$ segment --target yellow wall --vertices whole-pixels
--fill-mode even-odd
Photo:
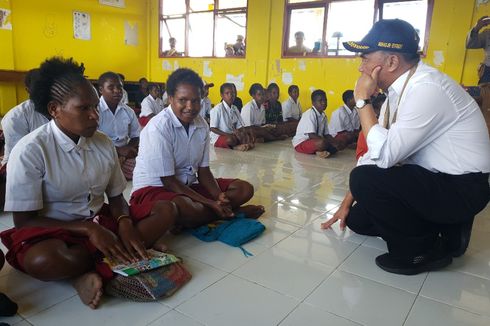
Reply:
[[[292,73],[293,83],[300,86],[300,100],[305,110],[311,103],[310,98],[311,90],[321,88],[327,92],[328,102],[327,114],[329,114],[343,103],[341,97],[344,90],[352,88],[359,74],[357,70],[359,58],[330,58],[326,59],[310,58],[281,58],[282,35],[285,0],[249,0],[247,32],[247,53],[245,59],[226,59],[158,58],[158,21],[156,15],[152,16],[150,31],[150,78],[164,81],[176,66],[192,68],[203,75],[203,61],[207,62],[212,71],[212,77],[205,77],[206,80],[212,81],[218,86],[226,80],[226,74],[239,75],[243,73],[245,86],[239,95],[245,103],[250,99],[247,91],[252,82],[259,82],[265,86],[274,80],[281,88],[281,100],[287,99],[287,84],[283,83],[283,73]],[[438,68],[459,82],[463,81],[463,70],[476,69],[475,64],[481,60],[482,51],[467,54],[464,45],[466,35],[471,27],[476,0],[436,0],[432,19],[427,57],[422,60]],[[209,94],[213,104],[219,101],[219,90],[216,86]],[[150,0],[152,12],[158,12],[158,0]],[[466,78],[469,84],[476,84],[475,78]],[[478,60],[468,60],[468,56],[477,56]],[[480,6],[479,11],[489,7],[489,4]]]
[[[26,71],[37,66],[46,58],[57,55],[68,57],[74,57],[77,61],[85,64],[87,77],[95,79],[106,70],[113,70],[125,74],[127,80],[138,80],[141,76],[145,76],[148,70],[148,38],[147,1],[133,0],[126,0],[126,9],[100,5],[98,0],[8,0],[0,0],[0,8],[11,8],[13,30],[8,33],[0,29],[1,54],[4,52],[4,44],[7,45],[7,55],[0,54],[0,69],[9,69],[21,71]],[[73,10],[91,14],[91,39],[86,41],[73,38]],[[138,27],[138,46],[125,45],[125,33],[124,26],[125,22]],[[7,97],[12,103],[12,92],[5,94],[5,89],[12,89],[12,85],[0,85],[0,111],[3,115],[11,106],[1,104]],[[16,92],[14,103],[18,103],[25,99],[25,92]],[[13,45],[12,50],[8,48]]]
[[[281,59],[281,52],[284,5],[284,0],[249,0],[247,35],[247,58],[158,58],[159,37],[158,28],[158,0],[126,0],[126,9],[101,6],[97,0],[0,0],[0,7],[12,9],[12,31],[0,30],[0,40],[2,47],[0,54],[0,69],[27,70],[36,66],[47,57],[54,55],[73,56],[77,61],[85,63],[89,78],[95,78],[104,71],[113,70],[125,73],[127,80],[136,80],[143,75],[154,81],[165,81],[170,73],[177,67],[188,67],[194,69],[208,81],[214,82],[218,86],[211,89],[210,96],[213,103],[219,102],[219,85],[225,81],[227,74],[237,77],[243,76],[244,89],[238,94],[246,103],[250,98],[247,91],[252,82],[260,82],[265,86],[273,80],[281,86],[281,100],[287,99],[287,85],[282,81],[283,73],[293,73],[293,83],[300,85],[300,99],[305,109],[311,104],[309,98],[312,88],[322,88],[327,92],[329,102],[327,114],[342,104],[341,95],[345,89],[352,88],[358,75],[357,68],[360,61],[356,58],[329,58]],[[435,6],[429,35],[430,39],[426,62],[442,70],[459,82],[476,84],[476,68],[483,55],[483,50],[464,50],[465,35],[480,16],[489,13],[490,4],[476,5],[477,0],[435,0]],[[87,41],[73,39],[72,14],[75,10],[91,14],[92,39]],[[23,100],[26,96],[20,85],[0,83],[0,113],[4,114],[13,104]],[[129,46],[124,44],[124,20],[138,25],[139,46]],[[211,76],[204,76],[204,71],[211,71]]]

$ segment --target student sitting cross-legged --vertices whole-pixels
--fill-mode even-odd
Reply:
[[[176,220],[175,229],[190,228],[196,227],[218,219],[228,219],[233,217],[235,213],[243,211],[249,218],[258,218],[264,211],[263,206],[241,206],[252,198],[254,193],[253,186],[248,182],[238,179],[215,179],[209,167],[209,149],[210,145],[208,125],[199,114],[200,108],[200,95],[203,85],[201,78],[191,69],[178,69],[169,76],[167,84],[170,106],[152,119],[142,131],[139,152],[134,173],[132,194],[130,200],[131,214],[137,218],[142,218],[153,212],[159,213],[161,203],[171,199],[177,206],[179,214]]]
[[[327,106],[327,102],[326,93],[322,90],[315,90],[311,96],[313,106],[302,115],[295,135],[292,140],[293,145],[296,151],[305,154],[317,154],[319,157],[326,158],[334,154],[338,151],[334,139],[328,134],[327,118],[324,112]]]
[[[94,88],[83,75],[83,68],[70,59],[53,58],[46,61],[40,67],[40,77],[34,84],[31,98],[39,111],[51,116],[52,120],[21,139],[11,152],[8,166],[7,191],[5,210],[12,212],[15,227],[1,233],[1,239],[9,250],[6,257],[11,265],[35,278],[46,281],[71,280],[82,302],[92,308],[98,307],[102,293],[102,277],[109,277],[113,274],[99,262],[103,255],[114,258],[122,262],[129,262],[148,257],[144,246],[152,247],[174,222],[176,211],[175,205],[171,202],[161,203],[161,211],[165,210],[166,214],[157,216],[151,215],[146,220],[134,220],[129,215],[129,207],[122,194],[127,184],[120,168],[117,153],[110,139],[98,130],[98,98]],[[104,193],[108,199],[108,204],[104,204]]]
[[[99,91],[101,94],[99,105],[99,130],[103,132],[111,138],[116,148],[124,175],[127,180],[131,180],[135,163],[135,158],[138,152],[140,126],[135,112],[127,105],[120,103],[122,96],[122,83],[118,75],[113,72],[106,72],[101,75],[98,80]]]
[[[216,147],[225,148],[231,148],[236,150],[245,151],[252,149],[255,145],[255,141],[253,133],[250,129],[245,127],[239,111],[233,104],[235,96],[235,91],[232,83],[225,83],[221,85],[220,90],[222,101],[213,108],[210,112],[210,131],[211,129],[210,140],[211,144]]]
[[[142,127],[146,126],[149,120],[164,109],[164,101],[160,98],[161,94],[160,95],[161,90],[159,85],[155,83],[150,83],[148,86],[149,95],[142,100],[141,105],[141,112],[139,116],[139,122]]]
[[[329,132],[331,136],[344,146],[348,146],[352,145],[355,147],[359,135],[360,127],[360,122],[358,113],[355,107],[354,90],[346,90],[342,96],[344,105],[333,112],[328,126]]]

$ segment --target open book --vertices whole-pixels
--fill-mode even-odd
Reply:
[[[108,264],[112,270],[114,272],[124,276],[132,276],[140,273],[146,271],[158,268],[167,265],[180,261],[180,259],[173,255],[161,252],[151,249],[147,250],[147,251],[151,258],[147,260],[141,260],[137,262],[129,264],[121,264],[113,260],[106,257],[104,258],[104,262]]]

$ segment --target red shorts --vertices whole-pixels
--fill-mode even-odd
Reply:
[[[103,254],[90,242],[88,238],[60,228],[38,227],[27,227],[19,229],[13,228],[3,231],[0,235],[3,244],[7,247],[8,251],[6,255],[6,258],[10,265],[19,270],[25,272],[23,264],[26,253],[36,243],[44,240],[53,239],[58,239],[63,241],[69,245],[82,245],[93,255],[96,266],[96,270],[101,276],[105,280],[111,279],[113,275],[112,271],[106,264],[102,262]],[[86,221],[86,223],[96,223],[104,227],[117,234],[117,222],[110,214],[109,205],[104,205],[97,216],[92,219]]]
[[[165,200],[169,201],[178,196],[185,196],[184,194],[176,193],[169,190],[163,187],[148,186],[137,190],[132,194],[129,202],[130,204],[130,213],[133,218],[137,220],[143,219],[149,216],[154,205],[158,201]],[[190,187],[199,194],[209,199],[214,199],[202,185],[198,184],[192,184]],[[236,179],[217,178],[216,180],[222,192],[225,192],[233,181],[238,180]]]
[[[310,140],[306,140],[296,146],[295,149],[297,152],[307,154],[315,154],[317,150],[317,148],[313,139],[308,139]]]
[[[147,116],[145,117],[140,117],[138,118],[139,124],[143,127],[145,127],[149,121],[150,121],[152,117]]]
[[[216,141],[214,145],[214,147],[223,148],[231,148],[228,144],[226,136],[220,135]]]
[[[362,131],[359,134],[358,141],[357,139],[356,158],[357,160],[362,156],[368,151],[368,148],[366,140]]]

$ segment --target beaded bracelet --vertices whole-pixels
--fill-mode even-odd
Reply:
[[[123,214],[124,215],[120,215],[116,220],[116,221],[119,225],[120,220],[126,218],[131,218],[129,215]]]

